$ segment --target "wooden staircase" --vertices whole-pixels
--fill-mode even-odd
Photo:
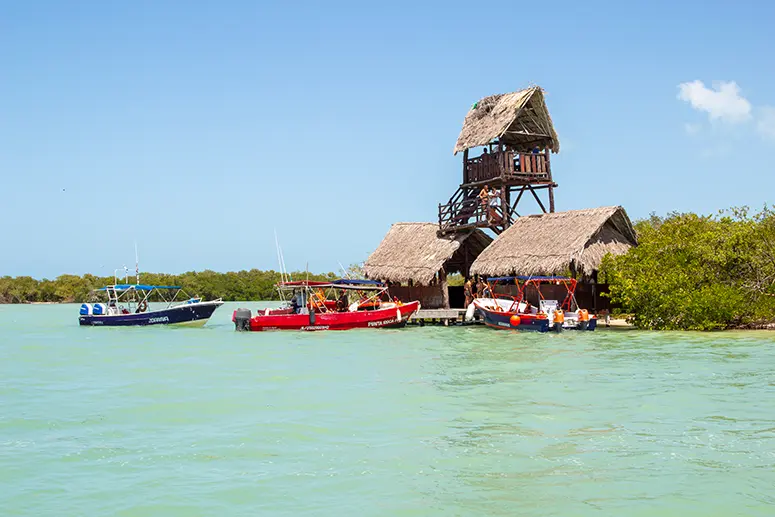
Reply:
[[[504,211],[502,206],[489,207],[483,206],[478,196],[480,188],[461,185],[446,204],[439,204],[439,235],[475,228],[489,228],[498,234],[513,221],[509,215],[508,219],[509,224],[504,225]],[[497,214],[492,221],[488,220],[487,208],[493,208]]]

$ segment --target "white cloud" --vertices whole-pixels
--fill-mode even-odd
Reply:
[[[763,106],[758,109],[757,131],[764,137],[775,141],[775,107],[771,106]]]
[[[706,87],[702,81],[696,80],[679,84],[679,99],[690,103],[694,109],[708,113],[710,119],[733,123],[743,122],[751,118],[751,103],[744,97],[740,95],[740,89],[736,82],[732,81],[727,82],[723,81],[714,82],[712,89]]]

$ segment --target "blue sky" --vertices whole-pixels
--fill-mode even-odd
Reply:
[[[455,191],[461,176],[460,158],[451,152],[467,109],[479,98],[536,84],[542,86],[563,148],[553,159],[558,210],[621,204],[633,218],[676,210],[709,213],[725,207],[771,203],[775,185],[775,74],[773,68],[775,4],[763,2],[651,2],[632,7],[624,2],[554,2],[545,5],[447,2],[296,2],[292,3],[139,1],[5,2],[0,7],[0,167],[2,200],[0,274],[51,277],[64,273],[103,273],[134,261],[134,241],[140,246],[141,268],[148,271],[276,269],[275,228],[289,267],[325,271],[365,259],[395,221],[435,221],[438,205]]]

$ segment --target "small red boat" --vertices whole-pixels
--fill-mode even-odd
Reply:
[[[420,307],[419,301],[404,303],[394,298],[390,299],[385,285],[379,282],[364,280],[341,279],[330,282],[301,281],[297,282],[282,282],[277,285],[283,299],[287,293],[292,294],[291,300],[279,308],[260,311],[254,316],[249,309],[240,308],[235,311],[232,318],[237,331],[292,330],[312,331],[323,330],[347,330],[357,328],[393,328],[405,326],[408,320]],[[338,292],[338,297],[331,299]],[[351,303],[351,298],[358,300]]]

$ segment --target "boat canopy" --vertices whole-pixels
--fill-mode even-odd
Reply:
[[[156,285],[134,284],[118,284],[96,289],[99,291],[105,291],[109,290],[120,291],[134,290],[141,291],[151,291],[155,289],[181,289],[181,286],[164,286]]]
[[[380,286],[385,285],[381,282],[372,280],[358,279],[339,279],[330,283],[337,285],[349,284],[350,285],[365,285]]]
[[[519,275],[517,276],[508,276],[500,277],[488,278],[488,281],[492,282],[505,281],[522,280],[526,281],[530,280],[531,281],[535,280],[542,281],[569,281],[573,279],[568,277],[550,276],[531,276]]]
[[[300,287],[321,288],[350,289],[358,290],[379,289],[384,289],[385,285],[380,282],[371,280],[349,279],[339,279],[331,281],[301,281],[281,282],[277,284],[279,288],[291,289]]]

